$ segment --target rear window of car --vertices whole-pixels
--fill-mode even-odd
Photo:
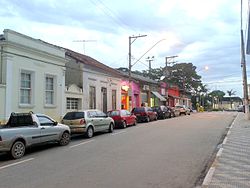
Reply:
[[[85,116],[84,112],[68,112],[63,118],[63,119],[68,120],[80,119],[85,117]]]
[[[133,111],[135,113],[145,112],[145,108],[134,108]]]
[[[120,115],[119,111],[110,111],[109,113],[108,111],[108,116],[112,116],[110,117],[115,116],[119,116]]]

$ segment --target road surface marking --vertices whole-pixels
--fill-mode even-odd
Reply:
[[[94,141],[94,140],[95,139],[84,142],[74,145],[73,145],[68,148],[72,148],[83,145]]]
[[[127,131],[121,131],[116,133],[111,134],[112,136],[124,133]]]
[[[14,163],[3,166],[0,167],[0,170],[13,166],[23,163],[33,160],[35,158],[31,158],[24,160]]]

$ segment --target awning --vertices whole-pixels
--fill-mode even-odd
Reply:
[[[159,93],[155,91],[150,91],[159,99],[161,100],[159,101],[166,101],[166,99]]]

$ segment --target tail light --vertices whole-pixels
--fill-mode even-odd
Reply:
[[[85,120],[86,119],[81,119],[80,121],[80,125],[82,125],[86,123]]]

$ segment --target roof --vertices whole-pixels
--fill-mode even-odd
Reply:
[[[73,51],[68,49],[66,49],[66,55],[86,65],[93,66],[108,72],[109,73],[110,73],[116,76],[121,77],[123,76],[120,72],[115,69],[112,68],[94,59],[90,57]]]
[[[166,101],[166,99],[159,93],[155,91],[150,91],[161,101]]]
[[[146,82],[154,84],[158,84],[158,82],[154,80],[147,77],[145,77],[141,75],[136,74],[132,72],[131,73],[131,78],[137,80]],[[127,77],[129,77],[129,73],[124,71],[116,70],[118,71],[123,75]]]
[[[231,101],[238,102],[242,102],[242,99],[239,97],[223,97],[222,101]]]

